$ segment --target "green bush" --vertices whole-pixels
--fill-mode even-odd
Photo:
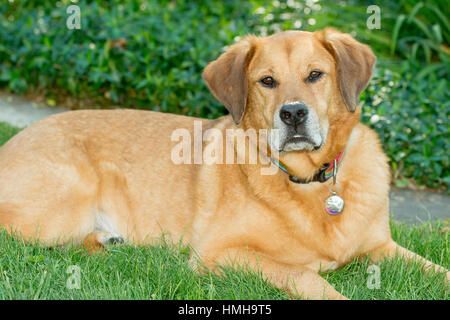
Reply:
[[[235,35],[249,33],[245,12],[252,12],[252,3],[246,4],[239,1],[216,1],[212,2],[178,1],[153,0],[147,1],[130,0],[80,2],[82,29],[70,31],[66,26],[68,1],[60,1],[58,7],[52,2],[40,2],[39,6],[24,0],[0,4],[1,29],[0,33],[0,81],[14,92],[37,91],[60,102],[62,97],[68,96],[72,98],[91,99],[89,106],[119,105],[125,107],[149,109],[208,117],[214,117],[223,114],[224,110],[207,91],[201,79],[201,72],[208,62],[217,57],[224,46],[233,42]],[[77,107],[78,100],[72,106]]]
[[[448,0],[436,0],[432,2],[419,1],[415,0],[401,0],[399,4],[398,14],[395,18],[395,25],[392,34],[391,49],[391,53],[397,52],[400,55],[412,60],[425,60],[428,64],[433,60],[437,60],[446,61],[450,52],[449,46],[450,38],[450,22],[448,19]]]
[[[430,65],[424,68],[419,64],[404,61],[398,72],[387,69],[377,69],[372,81],[361,97],[364,106],[363,109],[362,120],[377,131],[382,142],[383,147],[390,159],[396,181],[399,186],[405,186],[407,182],[406,178],[412,178],[420,184],[435,188],[443,185],[448,191],[450,183],[449,153],[450,145],[448,133],[448,120],[450,116],[450,93],[448,81],[450,74],[449,66],[441,64]]]
[[[79,1],[82,29],[70,31],[66,26],[68,0],[55,2],[17,0],[13,2],[1,2],[0,8],[0,87],[8,87],[12,92],[37,94],[50,98],[51,104],[63,103],[73,108],[115,106],[149,109],[214,118],[224,113],[224,109],[207,91],[201,77],[201,72],[208,62],[216,58],[225,46],[232,44],[237,37],[250,33],[264,35],[287,29],[316,29],[331,25],[358,36],[360,40],[372,43],[377,51],[388,52],[390,37],[384,30],[373,32],[367,29],[365,6],[355,7],[331,3],[321,6],[316,2],[259,0],[243,1],[193,1],[145,0]],[[350,4],[367,2],[352,0]]]

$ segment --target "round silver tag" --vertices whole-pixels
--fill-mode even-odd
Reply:
[[[329,214],[334,215],[338,214],[342,212],[344,208],[344,200],[340,197],[334,194],[327,198],[325,205],[326,210]]]

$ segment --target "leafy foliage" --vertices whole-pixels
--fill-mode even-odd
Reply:
[[[362,120],[377,131],[391,163],[398,186],[404,186],[408,183],[404,178],[413,178],[416,182],[432,187],[446,186],[447,191],[450,185],[449,151],[450,145],[448,131],[448,122],[450,115],[450,94],[448,80],[450,72],[448,65],[436,64],[421,69],[421,65],[410,62],[404,62],[397,72],[386,69],[378,69],[371,83],[361,97],[364,104]]]
[[[395,25],[392,34],[391,49],[391,53],[397,52],[409,59],[416,60],[425,60],[428,64],[433,60],[447,61],[450,51],[449,47],[450,37],[450,22],[448,18],[448,1],[442,0],[428,2],[413,0],[401,0],[399,13],[395,20]]]
[[[250,4],[244,4],[237,1],[207,3],[184,1],[177,2],[156,0],[144,1],[134,0],[116,1],[81,1],[79,5],[82,13],[82,29],[70,31],[66,26],[66,5],[55,6],[53,2],[45,2],[35,6],[25,1],[15,1],[13,5],[4,2],[0,6],[1,25],[0,32],[0,75],[0,82],[16,92],[38,91],[47,96],[71,96],[79,99],[88,98],[95,100],[90,105],[113,105],[213,117],[223,114],[223,110],[206,89],[201,79],[201,72],[208,62],[219,55],[221,48],[233,42],[234,35],[249,33],[244,12],[251,12]],[[77,100],[71,107],[79,107]]]
[[[318,29],[330,25],[351,33],[363,41],[372,43],[378,52],[388,52],[390,35],[382,30],[373,33],[367,29],[365,6],[357,7],[331,3],[321,5],[315,2],[254,0],[246,1],[215,1],[201,2],[193,1],[147,0],[81,1],[77,4],[81,11],[81,30],[69,30],[66,26],[68,0],[51,2],[17,0],[0,4],[0,87],[4,86],[14,92],[39,94],[48,98],[51,105],[63,103],[73,108],[88,107],[108,107],[115,106],[148,109],[213,118],[223,114],[225,109],[209,94],[201,78],[201,72],[208,62],[216,58],[226,46],[248,33],[264,35],[287,29]],[[348,3],[358,3],[353,0]]]

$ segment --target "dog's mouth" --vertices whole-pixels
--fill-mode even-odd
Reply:
[[[309,137],[304,135],[298,134],[296,134],[286,139],[282,146],[282,151],[299,151],[304,150],[315,151],[320,149],[322,145],[318,144]]]

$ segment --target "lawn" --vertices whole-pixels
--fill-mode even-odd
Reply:
[[[0,299],[288,299],[285,294],[270,285],[258,274],[244,270],[236,270],[224,269],[224,276],[220,277],[212,274],[199,275],[192,271],[188,265],[189,249],[175,245],[162,242],[158,245],[136,248],[129,245],[110,247],[104,254],[90,255],[80,248],[65,248],[49,249],[26,245],[9,236],[5,231],[0,231]],[[368,271],[370,264],[367,260],[353,262],[337,271],[323,276],[340,292],[351,299],[449,299],[449,289],[445,287],[442,275],[423,272],[417,264],[404,262],[398,258],[379,264],[381,280],[379,289],[370,289],[367,284],[371,275]],[[401,245],[448,269],[450,264],[448,227],[450,223],[446,221],[426,222],[419,226],[411,226],[393,222],[391,224],[393,238]],[[0,123],[0,146],[19,130]]]
[[[6,123],[0,122],[0,146],[2,145],[8,140],[15,134],[21,130],[17,128],[10,125]]]

